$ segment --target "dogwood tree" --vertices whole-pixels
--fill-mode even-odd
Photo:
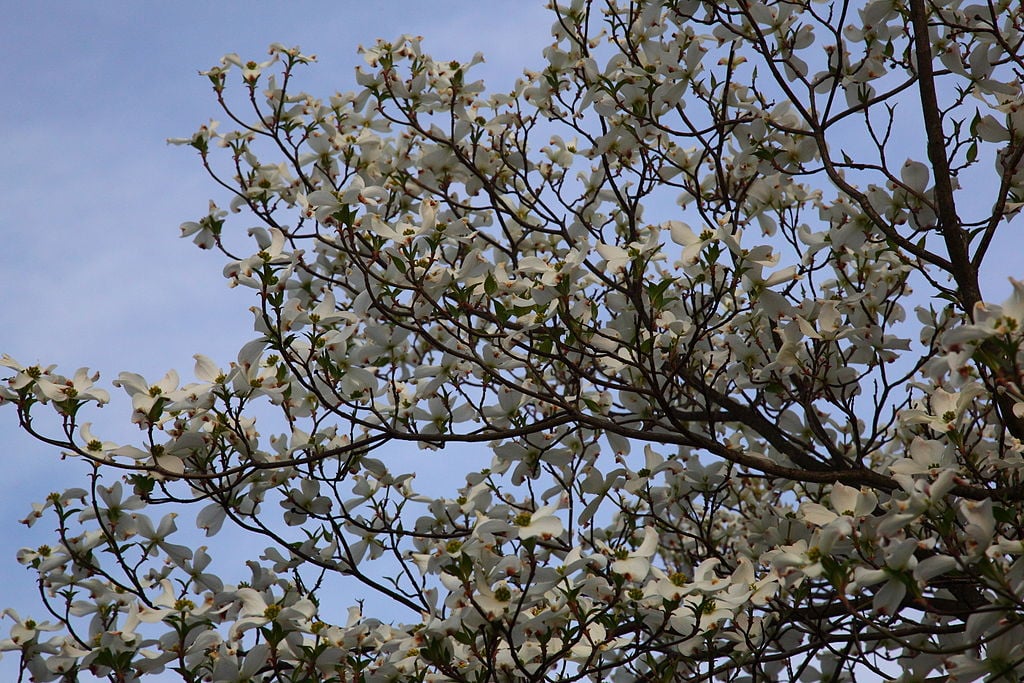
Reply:
[[[129,395],[140,438],[130,445],[105,441],[93,410],[110,399],[94,372],[1,361],[9,372],[0,394],[29,433],[93,467],[82,487],[47,496],[24,521],[54,528],[57,535],[17,554],[37,574],[49,621],[4,614],[13,625],[1,646],[33,681],[74,680],[84,671],[118,682],[173,675],[184,681],[847,680],[866,675],[903,680],[1017,680],[1024,676],[1024,282],[1001,305],[986,300],[978,278],[997,239],[1024,205],[1024,10],[1019,2],[954,0],[578,0],[553,7],[552,40],[542,70],[524,73],[511,91],[488,92],[467,63],[432,59],[410,35],[364,48],[357,90],[318,98],[294,86],[313,57],[277,44],[263,63],[231,55],[207,71],[222,117],[181,140],[233,199],[181,228],[183,236],[227,256],[226,280],[253,292],[254,338],[226,365],[197,354],[193,382],[123,373],[112,383]],[[266,542],[235,579],[211,570],[214,549],[181,539],[183,518],[210,536],[242,531]]]

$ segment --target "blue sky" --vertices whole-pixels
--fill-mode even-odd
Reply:
[[[178,238],[178,224],[203,216],[209,197],[220,197],[191,149],[166,145],[166,137],[187,136],[218,111],[207,80],[196,75],[230,51],[262,61],[271,42],[298,45],[321,59],[301,76],[305,90],[323,96],[352,87],[357,45],[409,33],[426,36],[425,48],[437,57],[466,59],[477,51],[485,52],[487,63],[478,68],[488,82],[505,89],[527,65],[538,65],[542,48],[550,41],[550,20],[541,0],[401,0],[309,2],[12,2],[0,2],[5,17],[0,32],[6,55],[0,66],[0,116],[4,187],[0,197],[0,312],[0,350],[25,363],[57,363],[68,375],[83,364],[99,370],[107,383],[125,369],[156,379],[172,366],[189,378],[195,353],[205,353],[225,365],[253,335],[248,307],[254,303],[249,292],[228,289],[221,273],[223,259]],[[3,445],[5,494],[0,500],[0,605],[42,618],[31,574],[14,561],[17,548],[49,541],[52,523],[47,519],[29,531],[17,521],[51,491],[83,483],[84,468],[20,433],[13,409],[0,408],[0,441]],[[103,438],[128,442],[137,436],[122,402],[92,416]],[[8,678],[16,661],[10,655],[0,662],[0,678]],[[0,621],[0,638],[5,637],[11,621]]]

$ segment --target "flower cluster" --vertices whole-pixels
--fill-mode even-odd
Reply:
[[[577,0],[558,5],[544,67],[494,95],[471,75],[478,61],[434,60],[411,35],[364,48],[355,91],[320,99],[294,90],[296,72],[314,58],[277,44],[263,63],[229,55],[206,73],[232,127],[211,122],[177,144],[189,146],[232,199],[180,229],[200,247],[224,252],[227,283],[253,291],[254,337],[227,366],[197,355],[193,383],[172,371],[156,381],[125,371],[116,380],[144,437],[132,445],[107,442],[86,415],[110,398],[95,372],[23,365],[4,355],[0,402],[14,406],[24,429],[95,465],[87,487],[49,495],[24,521],[54,520],[56,537],[17,556],[37,575],[52,621],[40,622],[4,611],[13,624],[0,649],[16,652],[34,681],[70,680],[83,671],[125,682],[168,671],[190,681],[393,681],[632,680],[851,680],[868,672],[904,680],[1018,678],[1024,673],[1024,283],[1000,306],[984,301],[978,273],[997,231],[1019,211],[1024,195],[1024,12],[1018,3],[843,2]],[[243,531],[267,547],[241,569],[182,538],[185,521],[208,536]],[[59,418],[56,433],[44,433],[33,418],[51,408]],[[420,449],[415,472],[399,451]],[[234,212],[260,224],[237,230]]]

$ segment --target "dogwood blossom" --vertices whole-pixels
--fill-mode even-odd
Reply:
[[[126,370],[113,383],[128,394],[139,439],[117,444],[92,410],[110,400],[96,373],[1,358],[0,400],[26,430],[90,466],[87,483],[34,504],[24,521],[37,534],[43,519],[55,535],[18,551],[17,559],[36,575],[51,623],[19,618],[0,648],[19,653],[22,674],[47,681],[86,672],[121,682],[175,674],[189,681],[853,680],[905,670],[902,680],[1021,679],[1024,434],[1024,283],[1001,306],[987,301],[980,272],[1024,198],[1021,4],[874,0],[812,3],[574,0],[553,6],[552,40],[540,64],[507,87],[487,91],[469,62],[430,57],[420,37],[405,35],[364,47],[355,90],[322,97],[297,91],[297,74],[313,57],[277,43],[263,62],[231,54],[206,72],[224,120],[179,139],[233,199],[180,226],[182,236],[225,255],[224,280],[252,295],[253,337],[230,362],[196,354],[192,382],[172,370],[156,382]],[[211,536],[246,533],[266,546],[238,560],[223,542],[199,547],[180,539],[186,523]]]

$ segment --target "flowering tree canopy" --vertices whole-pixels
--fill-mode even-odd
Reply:
[[[321,99],[295,90],[294,81],[313,57],[276,44],[262,63],[230,55],[207,72],[224,119],[174,143],[195,148],[207,173],[234,198],[181,230],[201,247],[225,253],[228,283],[253,290],[255,336],[227,366],[197,355],[194,383],[123,372],[113,383],[128,394],[141,437],[134,445],[105,442],[92,412],[110,398],[90,369],[66,375],[6,357],[1,397],[31,434],[94,466],[89,481],[37,504],[26,521],[54,524],[57,536],[18,555],[37,575],[50,616],[45,623],[5,613],[14,624],[1,646],[34,681],[73,680],[83,671],[120,682],[176,673],[183,681],[850,680],[860,675],[901,680],[1020,680],[1024,668],[1024,282],[1001,305],[985,300],[978,276],[997,238],[1024,206],[1024,10],[1019,2],[954,0],[577,0],[556,6],[543,68],[523,75],[509,92],[488,93],[468,63],[432,59],[410,35],[364,49],[357,90]],[[234,580],[210,566],[217,551],[183,540],[175,520],[189,518],[209,537],[239,529],[267,545]]]

